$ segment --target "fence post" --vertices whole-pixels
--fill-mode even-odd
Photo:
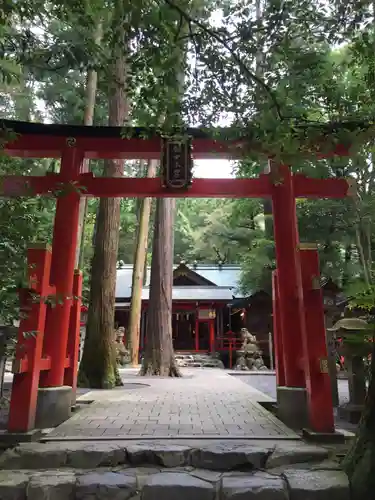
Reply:
[[[73,290],[73,302],[70,313],[70,317],[68,339],[67,354],[69,361],[69,366],[65,368],[64,379],[64,385],[72,387],[72,404],[74,404],[76,400],[77,379],[78,373],[79,350],[80,344],[80,329],[81,307],[82,283],[82,271],[76,270],[74,275]]]
[[[13,380],[8,425],[8,432],[28,432],[34,428],[38,393],[38,388],[40,372],[46,315],[46,299],[51,292],[49,281],[52,254],[49,246],[44,244],[37,244],[29,247],[27,255],[29,288],[20,290],[20,304],[21,314],[15,358],[13,365],[14,376]]]
[[[334,433],[334,420],[332,394],[328,365],[328,358],[325,331],[325,325],[323,303],[323,296],[320,284],[320,276],[318,251],[314,248],[303,245],[300,250],[304,296],[306,325],[307,329],[303,341],[306,381],[309,422],[311,429],[316,432],[329,433]]]

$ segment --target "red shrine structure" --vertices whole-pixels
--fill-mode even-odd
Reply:
[[[257,302],[258,310],[255,316],[249,304],[255,301],[260,292],[249,297],[244,297],[239,291],[239,287],[241,268],[237,265],[224,264],[220,262],[216,264],[206,264],[195,262],[189,265],[183,261],[178,265],[174,265],[172,295],[172,329],[173,345],[175,352],[180,354],[209,353],[219,353],[227,359],[230,347],[240,349],[242,344],[240,333],[241,328],[247,327],[257,336],[257,340],[262,342],[262,350],[268,351],[269,333],[272,329],[272,322],[263,320],[262,301]],[[117,325],[125,327],[125,335],[124,340],[126,344],[126,330],[129,323],[129,314],[131,302],[133,266],[129,264],[120,264],[117,270],[116,289],[115,320]],[[150,287],[150,266],[147,266],[145,280],[142,290],[142,307],[140,327],[140,353],[144,351],[147,341],[147,321]],[[245,303],[250,313],[243,307],[238,306],[238,302]],[[269,301],[271,306],[271,297],[265,294]]]
[[[77,379],[80,299],[82,280],[81,272],[74,269],[80,196],[109,197],[169,197],[268,198],[272,199],[277,267],[273,277],[274,333],[279,409],[292,405],[292,412],[307,403],[308,427],[317,432],[334,432],[333,408],[327,361],[322,293],[319,282],[318,250],[299,245],[295,198],[341,198],[350,195],[350,183],[344,178],[318,179],[292,173],[290,167],[270,161],[270,173],[247,179],[194,179],[191,184],[185,182],[176,158],[179,148],[176,144],[165,147],[164,139],[149,130],[127,129],[125,136],[122,128],[57,125],[2,121],[2,146],[5,154],[25,158],[61,158],[60,172],[39,176],[8,176],[1,179],[1,196],[57,196],[52,251],[47,245],[30,247],[28,252],[29,272],[29,288],[21,294],[23,308],[28,315],[20,322],[8,427],[9,432],[27,432],[35,427],[38,397],[46,390],[59,392],[62,387],[70,387],[74,396]],[[172,155],[171,170],[167,170],[167,178],[112,178],[96,177],[87,170],[87,158],[138,159],[159,159],[162,153]],[[189,136],[193,159],[242,157],[242,141],[212,139],[208,132],[191,129],[184,132]],[[349,149],[339,144],[325,155],[349,155]],[[323,128],[320,143],[334,130],[329,125]],[[52,307],[45,298],[52,297],[64,298]],[[317,145],[316,155],[324,156]],[[37,331],[36,335],[24,334]]]

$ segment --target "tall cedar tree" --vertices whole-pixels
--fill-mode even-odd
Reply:
[[[116,275],[116,264],[118,252],[120,217],[120,198],[101,198],[97,218],[94,253],[92,263],[90,300],[85,343],[82,361],[80,366],[79,381],[81,385],[94,388],[111,388],[121,383],[116,364],[116,358],[114,350],[114,319]],[[116,24],[112,51],[113,65],[113,76],[109,88],[109,118],[108,122],[109,126],[122,126],[129,117],[129,103],[126,92],[127,68],[126,48],[123,43],[126,39],[124,6],[122,0],[116,0],[113,15],[113,19]],[[123,160],[106,160],[104,170],[104,176],[119,177],[123,175]]]
[[[150,292],[147,322],[147,340],[145,354],[141,371],[141,375],[174,376],[181,376],[175,361],[172,338],[172,295],[173,273],[173,237],[175,210],[175,200],[170,198],[158,198],[156,202],[155,224],[152,254],[152,261],[150,281]]]
[[[176,200],[171,198],[158,198],[156,202],[156,209],[154,225],[154,235],[151,267],[149,303],[147,321],[147,343],[141,370],[141,375],[149,375],[177,377],[182,376],[177,366],[174,354],[172,335],[172,299],[174,248],[174,226],[176,207]],[[175,89],[171,88],[171,96],[173,96],[167,104],[166,117],[166,122],[170,121],[173,125],[182,125],[181,103],[184,92],[186,58],[187,54],[186,37],[189,31],[189,25],[179,16],[178,23],[181,37],[179,41],[175,40],[172,55],[175,59],[171,69],[175,73],[174,83]]]

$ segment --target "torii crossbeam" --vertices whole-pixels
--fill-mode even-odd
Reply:
[[[161,178],[134,178],[124,177],[118,178],[96,177],[91,173],[83,173],[71,178],[68,182],[66,177],[61,174],[48,174],[44,176],[5,176],[1,177],[0,196],[23,196],[52,195],[64,190],[75,189],[79,190],[82,196],[95,197],[162,197],[205,198],[272,198],[273,182],[271,174],[261,174],[258,178],[244,179],[213,179],[195,178],[189,190],[173,190],[163,187]],[[348,194],[349,185],[347,179],[318,179],[308,178],[301,174],[295,174],[293,178],[293,190],[296,198],[342,198]]]

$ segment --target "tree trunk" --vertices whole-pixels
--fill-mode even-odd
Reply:
[[[370,288],[371,280],[371,279],[367,264],[365,257],[364,248],[362,242],[361,236],[361,232],[359,224],[356,224],[355,231],[357,243],[357,247],[359,256],[363,271],[364,280],[368,288],[369,286]]]
[[[120,198],[101,198],[99,208],[95,239],[95,246],[92,264],[90,299],[86,335],[83,356],[80,366],[79,381],[81,386],[96,388],[111,388],[121,383],[116,364],[114,329],[115,294],[116,276],[116,265],[118,252],[120,217]],[[121,0],[117,2],[113,18],[117,25],[115,31],[117,35],[113,50],[113,75],[112,84],[109,90],[109,126],[122,126],[129,115],[129,104],[126,98],[126,75],[127,69],[124,42],[126,34],[124,28]],[[106,160],[103,175],[116,177],[123,175],[123,160]]]
[[[173,271],[173,232],[175,208],[175,199],[159,198],[156,203],[155,226],[154,232],[150,286],[150,292],[147,322],[147,340],[145,353],[141,370],[141,375],[151,375],[176,377],[181,376],[175,361],[172,338],[172,293]]]
[[[143,283],[148,243],[148,235],[152,198],[144,198],[141,203],[137,243],[133,268],[131,305],[129,322],[128,335],[130,339],[131,357],[131,362],[133,367],[137,366],[139,361],[140,322],[141,314],[141,306]],[[148,162],[147,177],[155,177],[158,163],[155,159]]]
[[[366,251],[367,255],[366,256],[367,267],[371,275],[372,263],[372,245],[371,238],[372,230],[372,226],[370,217],[369,216],[366,220],[365,231]]]
[[[343,287],[347,286],[349,282],[352,277],[351,273],[349,271],[349,267],[351,262],[352,256],[352,246],[353,245],[349,244],[345,246],[344,267],[344,269],[342,275],[342,285]]]
[[[86,88],[86,102],[84,114],[84,125],[88,126],[92,126],[93,122],[97,88],[97,82],[98,76],[95,70],[92,69],[87,71]],[[87,197],[81,197],[80,201],[78,233],[78,242],[76,251],[75,264],[76,267],[81,269],[83,268],[84,248],[84,241],[85,221],[87,209]],[[94,36],[94,42],[98,45],[100,42],[102,31],[101,23],[98,23]],[[85,160],[85,171],[89,171],[89,160]]]
[[[343,466],[350,479],[353,499],[370,500],[374,499],[375,483],[375,419],[375,347],[372,353],[370,386],[367,395],[365,408],[357,431],[357,435],[352,447],[343,461]]]
[[[273,239],[273,222],[272,199],[262,199],[263,207],[265,229],[264,232],[266,239],[271,240]],[[263,73],[264,73],[262,65],[264,57],[262,50],[258,50],[256,54],[256,65],[255,70],[256,74],[259,79],[263,79]],[[256,16],[256,20],[260,22],[262,17],[262,4],[261,0],[256,0],[255,6]],[[262,89],[258,85],[256,89],[256,100],[260,105],[262,93]],[[270,173],[270,168],[267,161],[263,168],[263,173],[268,174]],[[274,260],[274,249],[270,249],[268,252],[270,260]]]
[[[150,375],[180,377],[181,375],[175,360],[172,336],[172,298],[173,276],[174,242],[174,225],[176,206],[176,199],[158,198],[156,202],[150,282],[150,292],[146,332],[147,338],[145,353],[140,375]],[[179,26],[180,40],[171,48],[178,56],[174,65],[176,78],[174,84],[176,88],[170,88],[170,92],[178,97],[165,102],[167,108],[162,111],[167,121],[175,126],[182,125],[181,110],[181,102],[185,87],[185,66],[187,54],[187,44],[185,34],[189,34],[189,25],[181,18],[175,24]]]

